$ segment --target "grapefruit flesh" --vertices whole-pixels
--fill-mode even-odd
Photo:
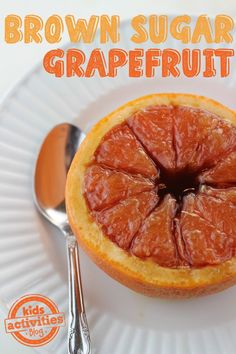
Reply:
[[[178,264],[178,259],[176,246],[173,235],[173,230],[174,228],[173,221],[176,211],[176,200],[169,195],[166,196],[159,206],[148,216],[139,230],[132,243],[131,250],[132,253],[137,256],[143,258],[151,257],[160,265],[168,267],[176,267]]]
[[[202,194],[196,196],[194,203],[194,209],[196,213],[202,217],[211,224],[216,226],[218,230],[227,235],[228,239],[232,239],[236,245],[236,205],[230,202],[230,194],[228,197],[224,195],[225,199]]]
[[[158,201],[158,197],[156,193],[152,191],[153,192],[144,192],[120,202],[112,207],[99,212],[95,212],[94,215],[96,219],[102,226],[105,233],[109,238],[117,243],[120,247],[124,249],[128,249],[133,238],[138,231],[141,225],[145,218],[154,208]]]
[[[140,177],[136,177],[129,175],[125,173],[112,170],[105,169],[98,165],[92,165],[87,169],[85,179],[85,193],[89,207],[93,210],[100,210],[108,207],[113,205],[119,201],[138,194],[145,191],[149,191],[154,190],[155,186],[154,182],[146,178]]]
[[[222,188],[213,188],[209,186],[203,185],[202,185],[200,189],[201,193],[203,193],[207,195],[207,196],[211,196],[216,198],[221,199],[224,201],[227,201],[231,203],[236,205],[236,187]]]
[[[153,107],[149,107],[136,113],[127,120],[129,126],[148,151],[150,155],[156,163],[169,170],[175,170],[176,166],[176,162],[174,145],[173,126],[174,122],[173,117],[173,107],[167,106],[157,106]]]
[[[103,165],[110,168],[127,172],[133,174],[139,174],[145,177],[149,177],[154,178],[158,177],[159,173],[153,162],[145,152],[142,146],[138,140],[137,140],[132,132],[126,124],[122,124],[114,128],[109,132],[106,135],[100,145],[95,154],[95,158],[98,164]]]
[[[236,133],[235,128],[230,124],[222,120],[216,115],[205,110],[187,107],[182,107],[180,106],[175,108],[175,142],[177,157],[177,166],[179,170],[199,171],[204,168],[208,168],[218,162],[221,156],[223,156],[236,145],[236,138],[235,140]]]
[[[206,110],[184,106],[162,106],[150,106],[133,114],[123,123],[116,126],[105,134],[95,152],[93,162],[87,167],[84,179],[84,194],[92,217],[100,226],[104,234],[121,248],[129,252],[130,257],[137,257],[144,260],[151,260],[163,267],[175,268],[186,267],[200,267],[222,263],[230,259],[235,255],[236,245],[236,130],[233,125]]]
[[[180,218],[176,221],[178,225],[176,231],[180,234],[176,236],[184,241],[181,251],[181,256],[194,267],[209,265],[219,264],[231,258],[232,256],[232,239],[229,234],[225,233],[222,229],[220,229],[218,224],[219,218],[216,217],[215,223],[212,219],[204,214],[207,210],[208,205],[204,205],[203,210],[199,211],[199,204],[200,202],[198,196],[190,193],[186,198],[185,196]],[[212,211],[208,211],[210,215]]]
[[[199,181],[203,183],[214,184],[220,184],[225,185],[236,184],[236,151],[233,151],[227,155],[213,167],[199,175]]]

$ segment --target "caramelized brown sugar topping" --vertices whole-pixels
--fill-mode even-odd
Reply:
[[[154,261],[160,266],[173,268],[188,267],[199,267],[218,264],[235,257],[236,247],[236,128],[227,121],[212,113],[201,109],[184,106],[151,106],[136,112],[123,123],[112,128],[102,139],[94,154],[93,162],[87,167],[84,178],[84,194],[88,207],[95,222],[99,224],[104,234],[133,257]]]

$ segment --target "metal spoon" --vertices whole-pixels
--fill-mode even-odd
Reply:
[[[80,272],[79,261],[79,254],[78,247],[75,236],[73,234],[68,222],[65,205],[65,186],[67,173],[76,152],[85,135],[80,129],[67,123],[63,123],[53,128],[46,137],[41,147],[38,157],[35,170],[34,187],[34,195],[35,203],[41,214],[53,224],[62,231],[66,238],[67,243],[68,257],[69,287],[69,318],[68,341],[68,354],[89,354],[91,351],[91,345],[83,298]]]

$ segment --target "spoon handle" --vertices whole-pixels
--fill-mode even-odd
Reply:
[[[69,304],[68,345],[68,354],[91,354],[91,345],[89,331],[85,310],[83,298],[81,279],[79,261],[79,251],[77,241],[70,228],[67,227],[66,230],[63,230],[66,235],[67,242],[68,260],[69,284]]]

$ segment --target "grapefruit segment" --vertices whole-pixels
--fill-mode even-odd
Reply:
[[[217,163],[221,156],[225,154],[236,146],[236,131],[234,127],[227,122],[220,119],[216,115],[205,110],[180,106],[175,108],[175,142],[177,157],[177,168],[181,170],[199,171],[204,168],[208,168]]]
[[[145,177],[153,178],[157,178],[159,174],[152,160],[148,156],[130,129],[126,124],[122,124],[115,127],[108,132],[103,138],[98,148],[95,153],[95,158],[97,163],[113,169],[124,171],[133,174],[139,174]]]
[[[119,201],[128,197],[133,196],[142,192],[147,191],[153,190],[155,186],[153,182],[145,178],[141,177],[134,177],[129,175],[122,172],[118,172],[114,170],[105,169],[98,165],[91,165],[86,171],[84,181],[84,191],[86,199],[91,210],[100,210],[108,207],[113,205]]]
[[[201,183],[220,184],[225,185],[229,184],[236,183],[236,152],[234,151],[226,156],[223,160],[219,161],[215,166],[199,175],[199,180]]]
[[[226,188],[213,188],[209,186],[204,185],[200,188],[200,192],[209,196],[213,197],[218,198],[229,203],[236,205],[236,187]]]
[[[135,255],[142,258],[150,257],[154,259],[156,263],[162,266],[167,267],[176,267],[178,264],[178,260],[176,248],[174,241],[173,230],[173,219],[175,215],[176,211],[176,200],[169,195],[167,195],[160,205],[152,212],[144,222],[142,226],[139,230],[132,243],[131,252]]]
[[[152,210],[158,202],[158,197],[155,192],[151,191],[152,192],[143,192],[139,194],[134,197],[124,200],[112,207],[99,212],[95,212],[94,214],[97,221],[102,227],[106,235],[120,247],[124,249],[128,249],[133,238],[139,229],[143,221],[146,217]]]
[[[194,211],[198,214],[223,233],[234,242],[234,246],[236,246],[236,204],[232,204],[230,201],[230,193],[228,199],[226,193],[224,196],[225,199],[216,198],[208,195],[200,194],[195,197],[194,202]]]
[[[178,238],[182,238],[183,242],[185,246],[185,250],[182,252],[182,256],[194,267],[199,267],[209,265],[219,264],[231,258],[232,256],[232,239],[225,233],[218,229],[218,225],[216,225],[206,218],[203,218],[198,212],[196,208],[197,201],[196,200],[197,197],[193,194],[190,194],[184,198],[184,203],[180,218],[178,222],[177,232],[179,233]]]
[[[174,150],[173,121],[174,118],[173,113],[173,106],[152,106],[139,111],[130,117],[129,117],[127,121],[129,126],[144,146],[149,153],[152,158],[159,164],[166,169],[171,171],[175,170],[176,165],[175,148]]]

